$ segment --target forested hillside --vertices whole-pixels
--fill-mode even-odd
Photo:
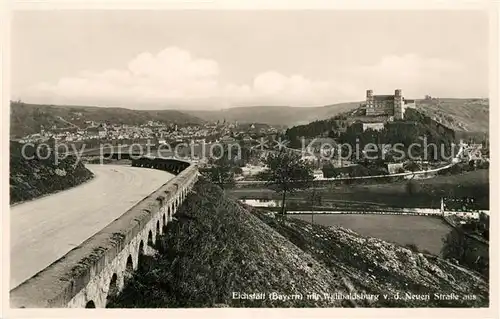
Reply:
[[[108,122],[116,124],[138,125],[145,124],[149,121],[159,121],[167,123],[199,123],[204,122],[200,119],[175,110],[143,111],[111,107],[75,106],[49,105],[28,104],[16,102],[11,102],[11,108],[10,125],[11,137],[21,137],[29,134],[38,133],[43,125],[46,129],[56,125],[60,128],[78,126],[76,127],[84,128],[88,126],[85,121]]]
[[[34,152],[35,148],[27,148],[23,154],[21,150],[21,144],[10,141],[10,203],[13,204],[19,202],[36,198],[48,194],[73,187],[91,179],[93,175],[81,162],[77,162],[76,157],[69,157],[62,159],[56,159],[53,153],[46,158],[45,153],[40,152],[41,158]]]

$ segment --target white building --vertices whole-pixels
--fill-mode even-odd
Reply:
[[[363,123],[362,125],[363,131],[367,131],[365,130],[370,129],[377,131],[380,131],[384,129],[385,124],[381,122],[378,122],[374,123]]]

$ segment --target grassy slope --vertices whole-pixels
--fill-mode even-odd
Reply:
[[[439,122],[456,131],[481,132],[487,133],[489,129],[489,104],[488,100],[474,99],[453,99],[428,100],[421,100],[417,101],[417,109]]]
[[[155,266],[149,269],[137,272],[131,282],[109,307],[215,307],[225,304],[232,307],[351,306],[349,302],[304,300],[300,301],[272,301],[268,299],[256,301],[238,300],[231,298],[233,292],[280,292],[286,294],[292,294],[309,292],[326,293],[334,291],[347,293],[350,283],[331,272],[312,258],[234,202],[226,198],[220,189],[208,183],[198,182],[194,189],[175,216],[179,221],[171,222],[167,227],[166,236],[162,238],[163,253],[155,258]]]
[[[364,237],[348,229],[334,226],[330,227],[321,226],[296,219],[288,219],[286,223],[279,222],[262,211],[254,210],[254,214],[300,248],[328,267],[332,271],[350,279],[357,289],[363,289],[372,294],[406,295],[404,293],[423,294],[432,294],[436,293],[449,294],[454,293],[461,296],[468,294],[474,294],[477,298],[475,302],[463,301],[439,301],[433,298],[429,301],[417,301],[387,300],[388,305],[436,307],[459,306],[486,306],[488,302],[488,285],[476,273],[452,264],[439,258],[412,252],[408,249],[374,238]]]
[[[99,122],[109,121],[113,123],[133,125],[131,124],[144,124],[150,120],[161,121],[169,123],[200,123],[202,120],[193,116],[174,110],[148,111],[141,111],[122,108],[102,107],[80,106],[59,106],[11,103],[11,136],[21,137],[28,134],[36,133],[40,131],[40,124],[49,129],[53,125],[60,127],[71,127],[71,125],[59,119],[58,116],[69,122],[73,123],[79,127],[84,128],[89,126],[83,122],[92,120]],[[78,112],[83,114],[81,116],[77,115]]]
[[[333,293],[355,293],[422,292],[433,291],[477,294],[479,302],[454,302],[455,306],[474,306],[486,304],[487,284],[474,274],[446,262],[414,254],[408,250],[374,239],[367,239],[345,229],[331,229],[298,221],[290,221],[277,227],[275,220],[260,213],[253,213],[226,197],[220,189],[208,183],[199,181],[176,215],[177,220],[167,226],[167,232],[158,245],[160,252],[148,266],[135,273],[120,295],[110,302],[110,307],[278,307],[407,306],[411,305],[434,306],[446,306],[450,303],[426,302],[412,302],[390,299],[371,303],[366,300],[351,302],[338,300],[296,300],[280,301],[267,299],[254,301],[231,299],[232,292],[278,292],[282,294]]]
[[[30,200],[48,194],[73,187],[82,183],[93,177],[92,172],[85,168],[81,162],[77,163],[75,158],[60,159],[57,164],[53,158],[44,159],[26,159],[20,152],[20,145],[15,142],[11,142],[10,147],[10,203],[13,204],[21,201]]]

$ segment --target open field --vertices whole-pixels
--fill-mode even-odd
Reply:
[[[415,185],[410,193],[407,186],[407,181],[391,183],[361,185],[333,185],[317,189],[324,203],[337,203],[334,207],[340,208],[356,204],[384,207],[413,207],[440,208],[440,198],[446,196],[461,197],[474,196],[481,209],[489,209],[489,170],[478,170],[455,175],[438,176],[430,179],[413,181]],[[266,188],[248,188],[232,189],[227,192],[235,198],[255,199],[281,199],[280,195]],[[310,190],[298,192],[287,197],[291,201],[303,201]]]
[[[454,187],[460,188],[467,187],[481,187],[489,184],[489,170],[483,169],[467,172],[459,174],[449,175],[440,175],[434,178],[419,180],[414,180],[418,185],[423,187],[427,191],[439,192],[439,190],[448,190]],[[406,181],[401,182],[386,184],[358,185],[351,186],[352,189],[362,189],[373,190],[375,189],[379,192],[391,193],[395,192],[402,193],[406,192],[405,185],[406,187]]]
[[[447,235],[452,228],[441,219],[437,217],[419,216],[391,215],[371,215],[351,214],[347,215],[337,214],[325,215],[314,215],[314,223],[326,226],[331,226],[335,225],[351,229],[364,236],[374,237],[403,246],[410,244],[416,245],[420,251],[427,251],[435,255],[441,255],[442,242],[442,238]],[[307,214],[293,214],[289,216],[311,222],[311,215]]]

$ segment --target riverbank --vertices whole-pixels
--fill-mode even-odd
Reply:
[[[399,208],[407,207],[418,208],[429,208],[440,209],[441,197],[453,197],[457,198],[472,197],[476,199],[476,203],[479,209],[489,210],[489,170],[484,169],[453,175],[440,176],[430,179],[412,181],[412,186],[408,187],[408,181],[361,185],[330,185],[316,188],[317,194],[321,197],[323,204],[337,210],[352,209],[357,207],[365,209],[384,209],[388,207]],[[237,188],[229,190],[228,194],[237,199],[249,199],[278,200],[282,197],[273,191],[263,187]],[[287,197],[287,205],[291,205],[303,203],[307,200],[308,191],[300,191]]]
[[[439,217],[416,216],[396,215],[360,215],[356,214],[348,215],[318,215],[294,214],[289,217],[294,218],[324,226],[339,226],[350,229],[364,236],[374,237],[403,246],[415,246],[419,251],[438,256],[442,256],[443,240],[452,228]]]

